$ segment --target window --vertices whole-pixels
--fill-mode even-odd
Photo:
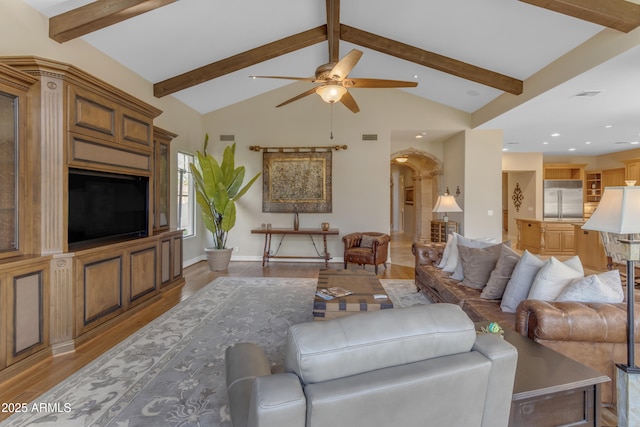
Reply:
[[[178,152],[177,155],[178,179],[178,183],[177,222],[178,228],[183,230],[184,237],[189,237],[195,235],[195,194],[192,176],[189,165],[194,162],[194,155]]]

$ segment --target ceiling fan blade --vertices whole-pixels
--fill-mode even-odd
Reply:
[[[276,108],[283,106],[298,100],[312,94],[316,92],[316,88],[312,88],[282,103],[276,106]]]
[[[354,113],[358,113],[360,110],[355,100],[351,94],[348,91],[341,97],[340,102],[344,105],[350,110]]]
[[[388,80],[382,79],[362,78],[354,78],[350,79],[345,79],[342,83],[343,86],[349,88],[386,88],[409,87],[416,87],[419,83],[410,81]]]
[[[285,76],[250,76],[250,78],[261,78],[282,79],[293,80],[302,81],[307,81],[314,82],[315,78],[292,77]]]
[[[356,49],[353,49],[338,62],[332,69],[330,73],[330,77],[338,80],[339,81],[345,79],[360,59],[363,54],[363,52]]]

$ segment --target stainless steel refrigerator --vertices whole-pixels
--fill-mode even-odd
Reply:
[[[543,198],[544,204],[543,215],[545,220],[563,220],[567,221],[583,219],[583,194],[582,181],[578,180],[544,180],[544,193]]]

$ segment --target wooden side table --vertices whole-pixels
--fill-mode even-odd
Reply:
[[[287,229],[277,228],[261,228],[251,230],[251,234],[263,234],[265,237],[265,241],[262,260],[262,267],[272,258],[310,259],[324,259],[325,267],[326,268],[331,257],[327,250],[327,235],[339,235],[339,229],[330,229],[326,230],[320,229],[309,229],[311,228],[297,230],[286,228]],[[280,256],[271,253],[271,241],[273,235],[281,235],[282,237],[280,245],[287,235],[308,235],[313,242],[313,236],[316,235],[322,236],[323,242],[323,253],[318,252],[318,256],[306,256],[302,255],[290,256]],[[313,244],[315,249],[315,242]]]

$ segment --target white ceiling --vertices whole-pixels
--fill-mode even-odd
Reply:
[[[341,0],[340,23],[526,81],[532,75],[603,30],[601,26],[514,0]],[[243,0],[229,1],[207,0],[182,0],[81,37],[153,84],[196,68],[326,23],[325,0]],[[574,155],[592,155],[635,148],[630,142],[640,141],[640,86],[638,79],[640,52],[639,46],[549,91],[480,126],[504,129],[505,147],[512,151],[541,151],[547,154]],[[287,80],[249,79],[250,75],[312,76],[318,65],[328,62],[328,43],[320,43],[241,70],[179,92],[173,95],[199,112],[207,113],[291,83]],[[364,56],[349,76],[419,81],[418,87],[402,90],[472,114],[504,93],[499,90],[340,41],[340,58],[353,48],[364,50]],[[49,18],[91,2],[87,0],[23,0]],[[283,108],[304,108],[305,103],[322,101],[313,95]],[[603,90],[596,97],[574,97],[584,90]],[[430,132],[425,130],[398,130],[396,137],[412,137],[414,132]],[[353,89],[352,94],[358,100],[358,91],[375,89]],[[550,137],[553,132],[561,133],[559,137]]]

